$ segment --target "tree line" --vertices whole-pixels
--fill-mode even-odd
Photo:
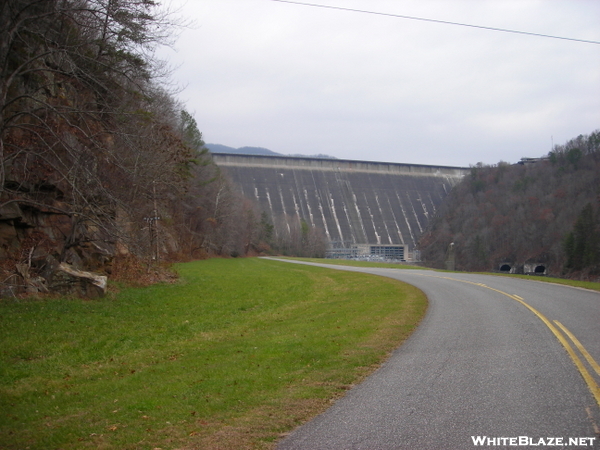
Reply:
[[[0,6],[0,266],[7,281],[19,266],[30,275],[41,274],[55,262],[67,262],[86,270],[114,271],[113,257],[133,258],[151,265],[167,257],[174,259],[204,257],[212,255],[243,255],[267,250],[277,244],[269,240],[269,227],[254,203],[242,197],[223,173],[213,163],[194,118],[166,87],[169,75],[164,63],[152,57],[157,46],[170,44],[176,28],[182,24],[155,0],[4,0]]]
[[[488,166],[479,164],[471,168],[471,173],[455,187],[419,242],[422,258],[429,265],[442,268],[447,257],[449,247],[452,242],[456,268],[462,270],[494,270],[504,263],[518,264],[535,263],[543,264],[555,275],[588,278],[600,275],[600,130],[587,135],[581,135],[562,145],[555,146],[549,154],[543,157],[513,165],[503,162]]]

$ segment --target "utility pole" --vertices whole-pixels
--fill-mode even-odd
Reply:
[[[156,179],[153,182],[153,200],[154,206],[153,219],[155,239],[156,249],[155,259],[157,263],[159,262],[160,246],[159,242],[158,221],[159,220],[157,207],[156,192]]]
[[[148,254],[149,258],[148,265],[148,272],[152,264],[153,259],[157,262],[159,261],[160,253],[160,246],[158,226],[158,220],[159,220],[156,193],[156,180],[153,183],[153,202],[154,208],[151,217],[144,217],[144,221],[148,224],[148,229],[150,241],[149,244],[149,250]]]

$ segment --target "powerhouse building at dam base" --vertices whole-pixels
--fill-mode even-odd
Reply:
[[[213,161],[228,175],[246,197],[255,199],[274,223],[287,223],[303,221],[309,226],[322,230],[329,243],[328,258],[383,259],[405,261],[418,260],[415,244],[440,205],[453,186],[469,172],[469,168],[299,157],[249,155],[213,153]]]

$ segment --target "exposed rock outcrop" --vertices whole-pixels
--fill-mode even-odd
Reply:
[[[105,295],[107,284],[107,276],[111,271],[112,262],[115,250],[113,244],[98,239],[98,231],[84,222],[77,222],[78,229],[74,240],[73,231],[76,219],[68,214],[59,213],[60,207],[34,206],[26,203],[20,204],[15,201],[0,207],[0,258],[3,262],[0,296],[7,297],[23,294],[30,295],[52,292],[83,297],[97,297]]]

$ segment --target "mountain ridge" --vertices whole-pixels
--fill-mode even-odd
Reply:
[[[261,147],[246,146],[237,148],[232,147],[220,144],[209,143],[204,145],[209,149],[211,153],[226,153],[248,155],[261,155],[274,156],[297,157],[322,158],[323,159],[337,159],[336,157],[323,154],[310,155],[294,154],[287,154],[280,153]]]

